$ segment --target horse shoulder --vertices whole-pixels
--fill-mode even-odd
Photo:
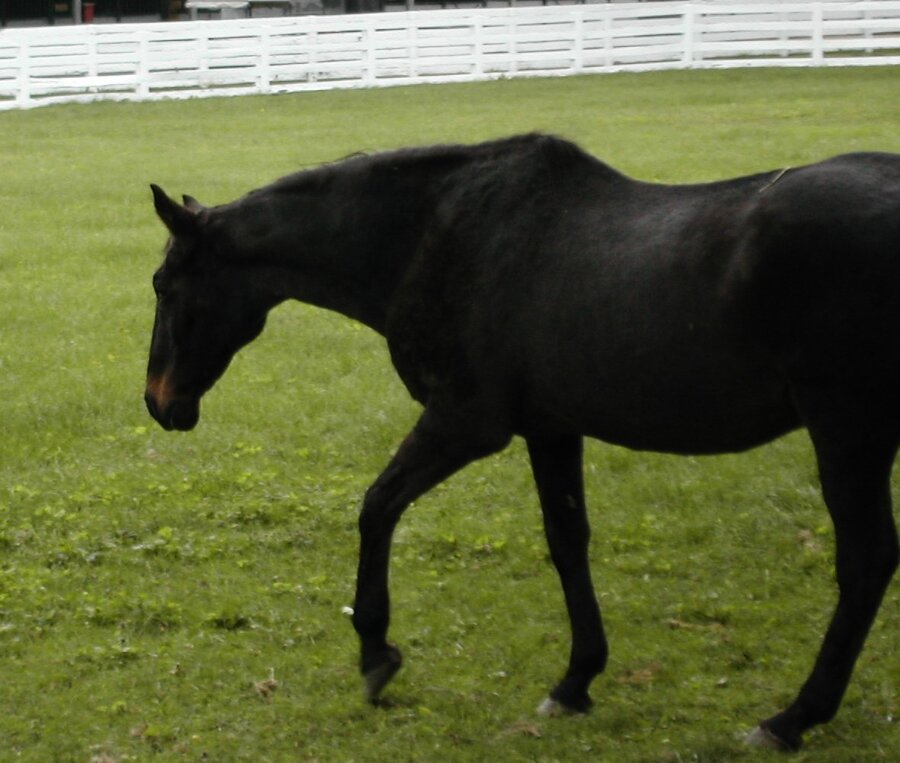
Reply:
[[[578,196],[579,177],[607,172],[616,174],[573,145],[549,136],[522,136],[456,171],[446,182],[417,248],[392,296],[385,333],[395,368],[414,398],[424,403],[439,394],[457,399],[492,398],[491,405],[500,405],[513,371],[503,353],[504,342],[498,336],[510,313],[520,310],[522,295],[530,290],[537,259],[553,256],[541,242],[543,227],[565,215],[566,199]]]

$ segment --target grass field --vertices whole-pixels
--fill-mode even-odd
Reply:
[[[352,602],[358,500],[418,413],[391,370],[382,339],[345,319],[293,303],[276,309],[263,336],[243,352],[205,402],[199,428],[189,435],[164,433],[148,418],[141,399],[153,306],[150,279],[166,236],[152,212],[148,182],[216,204],[296,169],[359,151],[430,142],[473,141],[536,128],[569,136],[622,170],[647,180],[696,181],[809,162],[854,149],[900,150],[900,105],[896,69],[660,73],[152,104],[71,106],[0,115],[0,761],[115,763],[122,761],[583,761],[668,763],[782,759],[741,746],[741,734],[789,700],[806,675],[833,604],[832,539],[806,438],[800,433],[745,455],[699,459],[637,454],[594,442],[587,450],[587,484],[594,530],[592,559],[613,653],[608,670],[594,685],[595,708],[587,717],[544,720],[532,712],[564,668],[569,643],[562,598],[548,556],[522,444],[453,478],[409,510],[397,535],[392,572],[394,635],[408,659],[380,709],[365,705],[356,674],[356,639],[343,608]],[[837,720],[811,734],[796,761],[898,761],[900,586],[891,586]]]

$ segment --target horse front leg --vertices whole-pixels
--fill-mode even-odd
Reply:
[[[554,714],[561,711],[586,712],[592,704],[588,691],[591,680],[605,668],[608,650],[600,613],[591,578],[588,555],[590,533],[584,498],[582,467],[582,438],[577,436],[560,438],[527,438],[527,444],[540,500],[551,557],[560,577],[570,622],[572,642],[568,669],[563,679],[539,708],[541,714]]]
[[[457,435],[445,435],[423,426],[422,419],[403,442],[387,467],[367,491],[359,518],[360,548],[353,622],[361,643],[360,669],[364,679],[366,696],[370,702],[376,702],[382,690],[401,666],[402,658],[399,649],[387,641],[390,613],[388,582],[389,559],[392,535],[401,515],[410,503],[468,463],[490,452],[491,448],[479,447],[473,440]]]
[[[885,591],[898,565],[898,539],[891,508],[890,475],[897,447],[894,437],[874,438],[872,431],[858,437],[844,435],[836,444],[834,437],[810,427],[818,458],[823,494],[834,524],[836,545],[836,574],[839,591],[838,603],[811,673],[792,704],[782,712],[761,723],[748,739],[749,743],[786,750],[797,750],[802,745],[802,734],[812,726],[830,721],[838,710],[856,661],[878,610]]]

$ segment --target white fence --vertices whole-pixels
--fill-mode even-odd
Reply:
[[[476,80],[523,76],[550,76],[613,71],[700,67],[900,64],[900,1],[831,2],[659,2],[545,7],[428,11],[358,15],[244,19],[238,20],[7,29],[0,32],[0,110],[63,102],[106,99],[143,100]]]

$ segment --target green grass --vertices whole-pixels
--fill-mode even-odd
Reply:
[[[806,439],[800,433],[746,455],[695,459],[636,454],[597,443],[587,449],[587,482],[595,532],[591,556],[613,651],[607,673],[594,684],[595,710],[584,718],[543,720],[532,711],[563,670],[569,641],[561,594],[548,560],[523,446],[473,466],[418,502],[403,519],[393,553],[394,636],[408,657],[381,710],[364,705],[356,670],[356,640],[342,607],[352,602],[358,500],[418,413],[395,378],[381,338],[338,316],[294,304],[276,309],[265,334],[242,354],[204,402],[200,428],[186,436],[159,431],[143,409],[142,394],[153,302],[149,281],[165,237],[150,205],[149,182],[217,204],[293,170],[360,150],[445,141],[474,141],[534,128],[568,135],[621,169],[645,179],[693,181],[797,164],[860,148],[900,151],[900,114],[895,69],[662,73],[152,104],[72,106],[0,114],[0,629],[0,761],[541,761],[678,762],[781,759],[741,747],[739,735],[790,699],[808,670],[833,602],[832,541]],[[791,759],[840,762],[898,760],[900,589],[892,585],[837,720],[809,735],[807,751]]]

